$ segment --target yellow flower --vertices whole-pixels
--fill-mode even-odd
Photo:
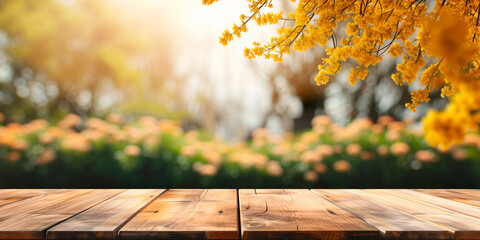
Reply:
[[[439,112],[434,110],[430,110],[424,118],[422,122],[425,133],[425,138],[432,146],[439,147],[443,150],[448,149],[451,145],[456,144],[462,143],[466,132],[463,124],[462,118],[451,113]]]
[[[365,4],[364,1],[337,0],[317,1],[302,0],[294,1],[294,10],[284,16],[282,12],[274,13],[264,9],[273,7],[271,1],[261,0],[248,0],[250,13],[241,15],[239,25],[234,24],[231,32],[226,30],[220,38],[220,42],[225,45],[232,40],[233,36],[240,37],[251,19],[259,25],[282,23],[277,25],[277,34],[273,36],[265,43],[253,42],[253,47],[245,49],[244,55],[249,59],[263,56],[274,61],[282,61],[285,54],[290,54],[291,50],[302,51],[319,46],[325,47],[326,55],[318,66],[318,74],[314,77],[318,85],[326,84],[342,69],[342,63],[348,61],[353,63],[348,79],[351,84],[367,77],[369,67],[375,65],[382,60],[382,55],[387,52],[394,58],[403,56],[403,61],[397,65],[397,72],[391,75],[396,84],[412,84],[417,78],[424,87],[411,93],[411,102],[405,105],[414,112],[419,104],[430,100],[429,93],[434,90],[440,88],[442,97],[456,96],[462,94],[471,99],[478,98],[480,87],[475,91],[470,88],[475,85],[479,85],[480,73],[479,55],[480,45],[480,31],[477,20],[478,3],[474,1],[437,1],[433,9],[427,10],[426,1],[401,0],[397,1],[382,0]],[[467,125],[471,125],[474,119],[479,120],[478,112],[480,105],[475,108],[470,107],[470,116],[464,116]],[[426,58],[437,61],[423,70]],[[334,29],[344,28],[346,34],[337,34]],[[204,5],[212,4],[215,0],[203,0]],[[355,131],[347,131],[346,134],[355,135]],[[441,146],[446,147],[451,143],[443,142]],[[316,129],[316,132],[323,133],[322,129]],[[446,135],[444,130],[438,137]],[[430,132],[430,140],[435,141]],[[426,129],[442,129],[436,127]]]

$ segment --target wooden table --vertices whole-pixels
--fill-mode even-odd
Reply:
[[[133,189],[2,189],[0,193],[0,239],[83,238],[150,238],[154,239],[163,238],[259,239],[269,238],[324,239],[377,239],[381,238],[400,239],[480,239],[480,190],[380,190],[287,189]]]

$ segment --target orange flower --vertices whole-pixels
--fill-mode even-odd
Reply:
[[[76,133],[72,132],[67,134],[63,140],[62,139],[61,147],[68,150],[72,150],[80,152],[86,152],[90,151],[91,147],[90,143],[83,135]]]
[[[365,161],[369,161],[374,159],[375,158],[375,154],[373,152],[369,151],[364,151],[360,154],[360,158]]]
[[[124,153],[128,156],[135,157],[139,155],[140,155],[141,151],[141,150],[138,146],[134,145],[129,145],[124,148]]]
[[[405,154],[409,153],[410,149],[409,145],[403,142],[397,142],[392,145],[390,149],[392,153],[393,154],[398,156],[401,155],[407,155]]]
[[[317,181],[318,177],[318,174],[314,171],[309,171],[305,172],[303,176],[305,180],[309,182],[313,182]]]
[[[402,122],[396,121],[392,121],[394,122],[390,122],[388,125],[389,130],[397,131],[399,132],[403,130],[404,130],[405,126],[406,125]]]
[[[25,150],[29,147],[30,143],[25,140],[21,139],[16,139],[18,140],[14,140],[11,146],[13,149],[23,151],[21,150]]]
[[[335,145],[334,147],[333,145],[334,152],[335,154],[339,154],[343,153],[343,147],[340,145]]]
[[[202,155],[208,163],[212,164],[216,166],[219,166],[221,163],[222,159],[221,155],[217,152],[210,150],[207,150],[203,151]]]
[[[429,163],[427,162],[432,162],[434,161],[435,155],[432,151],[428,150],[421,150],[415,153],[415,159],[420,162]]]
[[[321,156],[326,157],[330,156],[334,154],[334,148],[332,146],[324,144],[320,145],[318,145],[315,149]]]
[[[394,121],[394,118],[392,116],[384,115],[385,116],[381,116],[377,119],[377,123],[383,125],[388,125],[389,123]]]
[[[328,166],[326,164],[322,163],[318,163],[314,164],[314,170],[318,173],[323,174],[327,172],[328,168]]]
[[[287,143],[283,143],[281,144],[275,145],[272,149],[272,154],[279,156],[282,155],[286,154],[289,150],[290,152],[290,145]]]
[[[272,176],[277,177],[281,176],[283,174],[283,170],[279,163],[276,161],[269,161],[267,165],[267,166],[266,170],[268,175]]]
[[[386,139],[390,141],[395,141],[400,139],[401,135],[399,131],[393,130],[388,130],[386,134]]]
[[[389,149],[387,145],[381,145],[377,147],[377,152],[380,156],[384,157],[388,155],[389,153]]]
[[[215,175],[217,171],[217,167],[211,164],[203,164],[199,162],[197,162],[192,165],[192,169],[200,174],[200,175],[205,176],[213,176]]]
[[[311,163],[320,162],[322,160],[322,156],[316,151],[306,151],[301,155],[300,160],[305,163]]]
[[[36,162],[37,164],[41,165],[46,164],[54,160],[56,156],[55,152],[52,150],[48,148],[47,148],[37,157]]]
[[[269,131],[265,128],[259,128],[255,130],[252,133],[252,138],[254,139],[263,138],[267,138],[269,135]]]
[[[263,169],[269,160],[268,157],[262,154],[254,154],[251,156],[251,160],[256,168],[260,170],[261,169]]]
[[[78,115],[74,114],[67,114],[58,124],[58,126],[65,129],[70,128],[77,126],[81,123],[81,119]]]
[[[54,135],[53,135],[49,132],[45,132],[41,134],[38,137],[38,141],[43,144],[48,144],[52,143],[55,139]]]
[[[384,130],[384,126],[380,124],[374,124],[372,127],[372,129],[373,133],[378,134],[382,133]]]
[[[11,162],[16,162],[20,159],[21,155],[19,152],[13,151],[14,152],[9,152],[7,156],[7,160]]]
[[[319,126],[330,125],[332,123],[332,119],[329,116],[325,115],[317,115],[319,116],[315,116],[312,120],[312,123],[311,123],[313,127]]]
[[[350,144],[346,147],[346,151],[348,155],[352,156],[356,156],[360,154],[362,150],[361,146],[359,144],[353,143],[354,144]]]
[[[117,124],[121,124],[123,122],[123,118],[121,114],[115,113],[111,113],[107,115],[106,120],[112,123]]]
[[[333,166],[334,170],[340,173],[345,173],[350,171],[351,167],[351,163],[345,160],[338,160],[340,161],[336,161]]]
[[[451,153],[454,160],[458,161],[462,161],[466,159],[467,158],[467,154],[465,150],[463,149],[455,148],[453,149],[452,149]]]

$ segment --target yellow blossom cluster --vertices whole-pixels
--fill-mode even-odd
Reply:
[[[469,130],[478,130],[478,123],[480,120],[480,82],[477,82],[468,88],[463,89],[454,96],[453,97],[449,105],[442,111],[430,110],[423,120],[426,140],[433,145],[438,146],[444,150],[448,149],[451,145],[463,143],[465,137]]]
[[[348,61],[353,64],[348,80],[352,84],[367,77],[370,67],[379,63],[387,51],[393,59],[402,56],[403,60],[397,67],[397,71],[391,75],[397,85],[410,84],[418,80],[423,87],[411,93],[411,102],[405,105],[413,111],[423,102],[430,101],[429,93],[436,89],[441,89],[442,98],[457,95],[463,95],[457,98],[473,99],[479,96],[471,87],[477,85],[480,78],[479,53],[480,48],[479,39],[480,0],[458,1],[460,0],[430,2],[426,1],[398,0],[291,0],[296,10],[284,16],[280,13],[269,12],[264,8],[273,8],[272,0],[247,0],[249,3],[250,17],[241,16],[241,27],[234,25],[233,32],[227,30],[220,38],[220,42],[225,45],[233,39],[233,35],[240,37],[240,32],[246,32],[248,20],[255,19],[258,25],[284,23],[278,24],[277,34],[266,43],[253,42],[253,48],[245,48],[245,57],[250,59],[261,56],[276,61],[281,61],[284,55],[293,51],[304,51],[319,45],[326,48],[326,56],[318,66],[319,71],[315,79],[318,85],[328,83],[331,77],[341,70],[342,63]],[[433,145],[446,148],[461,140],[467,131],[478,127],[478,106],[469,107],[468,111],[461,106],[451,106],[442,112],[431,112],[424,121],[428,141]],[[457,136],[451,136],[449,126],[457,122],[460,128]],[[465,105],[459,100],[451,101],[450,105]],[[203,0],[205,6],[217,1]]]

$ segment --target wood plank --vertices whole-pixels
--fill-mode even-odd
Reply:
[[[43,214],[49,214],[56,213],[54,214],[73,215],[79,213],[91,207],[126,191],[126,189],[101,189],[99,190],[93,190],[87,193],[74,198],[71,198],[64,201],[37,211],[34,213]]]
[[[1,222],[0,231],[0,239],[43,239],[44,236],[43,231],[47,228],[67,218],[65,215],[61,215],[49,214],[46,215],[42,214],[17,214]]]
[[[394,189],[392,190],[379,190],[379,191],[394,195],[400,197],[427,204],[431,204],[434,205],[470,216],[479,219],[480,215],[480,207],[478,207],[467,204],[438,197],[423,193],[406,189]]]
[[[451,239],[453,236],[453,232],[450,232],[445,228],[433,223],[414,217],[387,205],[377,202],[371,201],[367,198],[362,197],[343,190],[316,189],[312,191],[331,201],[335,204],[347,210],[370,224],[380,230],[383,237],[401,239]]]
[[[11,203],[23,200],[29,198],[45,194],[54,190],[50,189],[0,189],[0,207]]]
[[[90,192],[92,190],[77,190],[61,189],[57,189],[50,192],[19,201],[0,207],[0,225],[1,227],[1,222],[7,219],[11,216],[14,216],[19,214],[32,213],[43,209],[74,197]]]
[[[381,192],[377,190],[345,190],[347,191],[361,196],[377,202],[383,203],[406,213],[407,214],[435,223],[444,227],[454,233],[454,239],[480,239],[480,220],[469,216],[437,206],[418,202]]]
[[[188,238],[205,239],[238,239],[239,235],[237,210],[238,206],[237,201],[237,191],[233,189],[218,190],[220,189],[198,190],[183,190],[169,190],[154,201],[131,220],[120,230],[119,238],[179,238],[184,239]]]
[[[43,238],[45,230],[62,221],[119,193],[125,190],[71,190],[67,191],[59,190],[58,192],[54,191],[51,197],[49,194],[38,198],[36,202],[24,200],[17,203],[8,205],[10,208],[7,213],[2,211],[3,219],[0,223],[0,238],[5,239],[27,239],[32,238],[34,239]],[[12,205],[16,208],[11,208]]]
[[[474,192],[470,190],[464,189],[415,189],[415,191],[421,192],[439,197],[445,198],[451,200],[460,202],[480,207],[480,193]]]
[[[374,227],[357,217],[307,189],[297,190],[263,190],[239,189],[240,201],[240,213],[242,237],[246,239],[279,238],[312,239],[334,239],[369,238],[376,239],[380,236],[378,230]]]
[[[209,190],[203,189],[174,189],[165,192],[161,197],[162,201],[183,201],[206,200],[214,200],[218,201],[227,200],[237,200],[237,194],[236,190],[232,189],[213,189]]]
[[[46,236],[48,238],[60,239],[73,238],[85,238],[89,239],[94,238],[116,238],[118,234],[118,230],[135,215],[147,205],[165,191],[164,189],[130,189],[107,200],[83,212],[72,217],[48,230]]]

